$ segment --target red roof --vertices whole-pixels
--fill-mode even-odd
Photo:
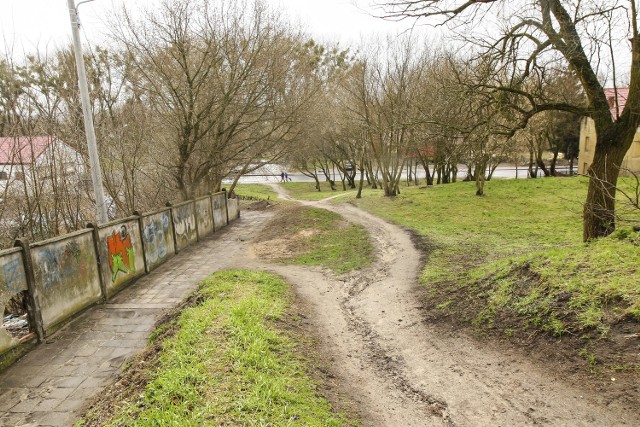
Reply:
[[[0,164],[30,164],[42,154],[45,150],[55,139],[50,136],[38,136],[34,137],[0,137]]]
[[[605,88],[604,91],[610,107],[612,116],[614,120],[618,120],[617,119],[624,109],[629,93],[629,88]],[[616,105],[616,94],[617,96],[617,108]]]

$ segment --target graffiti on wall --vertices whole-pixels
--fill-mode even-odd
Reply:
[[[3,260],[0,270],[3,273],[0,281],[0,291],[3,290],[12,293],[16,293],[26,289],[26,281],[23,264],[21,258],[15,257],[11,259]]]
[[[72,280],[75,278],[85,276],[89,268],[89,264],[91,261],[91,254],[83,255],[77,240],[72,240],[63,245],[59,244],[54,244],[38,249],[37,254],[38,263],[37,263],[41,276],[43,286],[45,290],[56,287],[68,280]]]
[[[176,238],[179,248],[187,246],[191,241],[195,241],[197,239],[196,230],[196,221],[193,209],[193,205],[189,204],[176,208],[174,211],[175,216],[174,223]]]
[[[84,233],[61,240],[47,242],[33,247],[31,253],[35,270],[36,285],[41,291],[39,299],[44,327],[46,331],[50,326],[97,301],[101,294],[97,255],[92,232]]]
[[[173,238],[169,235],[170,229],[170,218],[168,212],[164,212],[157,215],[146,224],[143,231],[143,236],[145,243],[145,257],[147,258],[147,262],[152,265],[165,258],[169,252],[168,240]]]
[[[130,234],[127,229],[126,225],[122,225],[119,231],[114,230],[112,234],[107,239],[109,263],[112,275],[112,282],[115,282],[119,273],[123,273],[126,275],[135,272],[135,255]]]
[[[0,257],[0,315],[4,312],[5,308],[16,295],[21,292],[27,290],[26,276],[23,263],[22,257],[20,253],[15,253]],[[2,333],[2,324],[0,321],[0,336]],[[2,345],[0,345],[0,354],[2,351]]]
[[[225,198],[224,194],[213,195],[213,210],[214,224],[217,230],[218,229],[226,225],[226,211]]]
[[[215,210],[219,210],[223,208],[223,203],[221,198],[216,196],[213,200],[213,209]]]
[[[202,200],[198,200],[196,203],[196,209],[198,225],[198,232],[203,236],[213,231],[213,223],[212,218],[211,203],[209,198]]]

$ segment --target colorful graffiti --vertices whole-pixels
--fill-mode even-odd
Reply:
[[[164,212],[150,219],[148,224],[144,228],[143,233],[143,237],[145,244],[145,256],[149,265],[152,265],[164,259],[169,254],[169,239],[173,240],[169,233],[170,220],[168,212]]]
[[[135,255],[131,240],[131,236],[127,229],[126,225],[122,225],[118,233],[115,229],[113,232],[107,239],[109,263],[112,275],[112,282],[116,281],[118,273],[122,272],[126,275],[135,271]]]

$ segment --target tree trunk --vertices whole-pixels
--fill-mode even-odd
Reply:
[[[542,158],[542,153],[538,153],[536,157],[536,162],[537,168],[539,168],[543,173],[545,177],[549,177],[550,173],[545,164],[543,159]]]
[[[552,176],[556,176],[556,165],[559,152],[559,144],[555,144],[553,152],[553,157],[551,161],[550,168],[550,175]]]
[[[475,173],[476,191],[476,196],[484,196],[484,185],[486,180],[486,176],[487,160],[483,159],[476,165]]]
[[[574,157],[572,156],[570,157],[569,168],[569,176],[573,176],[574,175],[573,171],[574,163]]]
[[[362,188],[363,190],[364,176],[364,168],[363,168],[361,169],[360,170],[360,177],[357,195],[356,196],[357,199],[361,198]]]
[[[530,154],[529,159],[528,172],[529,178],[537,178],[537,174],[538,170],[537,164],[535,161],[535,157],[534,152],[532,148],[530,148]]]
[[[433,174],[430,173],[430,170],[427,162],[425,165],[425,167],[426,181],[428,186],[433,186],[434,181],[433,178]]]
[[[484,188],[485,178],[483,173],[477,173],[476,180],[476,195],[479,196],[483,196],[484,194]]]
[[[609,235],[615,230],[615,208],[616,186],[621,164],[628,148],[628,144],[613,144],[599,139],[596,148],[593,161],[587,173],[590,178],[587,197],[584,207],[583,216],[583,241],[587,242],[592,239]],[[619,137],[615,134],[614,138]]]

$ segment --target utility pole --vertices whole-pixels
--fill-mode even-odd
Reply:
[[[80,25],[77,8],[80,4],[89,2],[94,0],[87,0],[81,1],[76,5],[73,0],[67,0],[72,30],[74,50],[77,70],[79,87],[84,120],[84,125],[87,142],[89,159],[89,164],[91,171],[98,223],[107,223],[108,217],[102,181],[101,170],[90,103],[89,93],[80,37],[79,30]]]

